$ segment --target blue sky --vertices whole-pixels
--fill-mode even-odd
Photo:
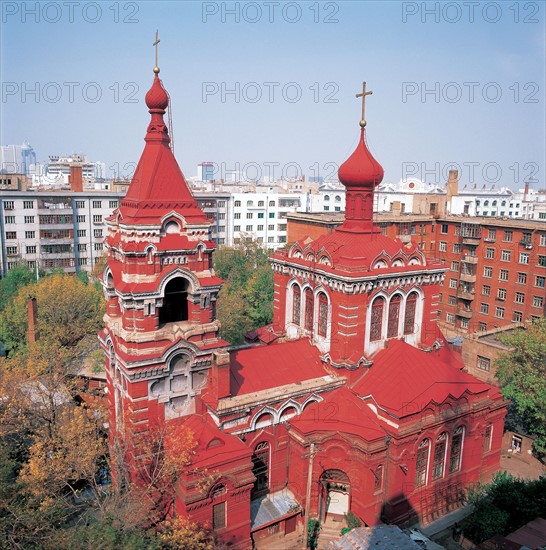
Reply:
[[[0,142],[5,145],[29,140],[43,162],[49,154],[87,153],[91,160],[101,160],[123,175],[140,156],[149,116],[143,100],[153,78],[155,29],[159,29],[161,77],[171,96],[176,156],[186,176],[195,175],[198,161],[215,161],[222,169],[246,168],[249,174],[274,172],[275,176],[296,174],[296,169],[307,175],[326,175],[349,155],[357,141],[360,103],[354,96],[364,79],[374,94],[366,102],[368,144],[385,169],[386,182],[412,175],[441,184],[453,162],[462,168],[461,184],[521,187],[526,178],[534,176],[533,187],[545,186],[545,2],[483,2],[471,7],[468,2],[186,2],[79,2],[69,5],[65,2],[3,2],[1,48],[2,109]]]

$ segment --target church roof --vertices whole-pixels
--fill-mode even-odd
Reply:
[[[145,139],[146,144],[126,195],[122,200],[119,209],[123,221],[141,224],[158,224],[165,215],[174,210],[183,216],[188,223],[206,223],[206,216],[199,207],[190,190],[171,149],[167,126],[163,119],[169,100],[168,95],[156,73],[151,90],[145,95],[151,118]]]
[[[498,389],[479,380],[446,362],[448,353],[439,351],[425,352],[400,340],[391,340],[388,347],[375,355],[373,365],[366,374],[351,388],[359,395],[372,398],[378,406],[390,412],[399,418],[420,412],[430,403],[440,404],[450,397],[458,399],[466,393],[479,394],[490,392],[498,394]]]
[[[235,396],[264,390],[312,379],[323,377],[329,374],[320,359],[320,352],[316,347],[312,346],[308,339],[304,338],[295,341],[255,347],[234,352],[231,359],[231,395]]]

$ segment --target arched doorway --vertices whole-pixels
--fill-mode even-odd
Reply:
[[[321,491],[320,513],[322,521],[329,519],[343,518],[344,514],[349,513],[350,497],[350,484],[348,476],[343,471],[335,469],[331,469],[323,472],[320,479]]]
[[[181,277],[177,277],[167,283],[163,300],[163,305],[159,310],[159,324],[162,325],[168,323],[188,320],[188,302],[187,298],[188,292],[188,281]]]

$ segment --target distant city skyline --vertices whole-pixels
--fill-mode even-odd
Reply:
[[[186,177],[195,176],[198,163],[212,160],[226,171],[279,177],[330,177],[357,142],[361,105],[355,97],[365,80],[374,94],[366,100],[367,136],[370,147],[385,169],[385,181],[396,182],[405,177],[416,177],[434,184],[445,184],[450,166],[459,167],[461,185],[492,185],[519,189],[530,179],[532,188],[545,186],[545,3],[483,3],[473,9],[468,2],[368,2],[259,3],[253,2],[84,2],[79,4],[48,2],[35,9],[35,2],[4,2],[2,8],[2,89],[0,139],[2,145],[30,143],[43,164],[50,155],[84,151],[90,160],[105,162],[107,174],[129,175],[140,155],[149,118],[143,99],[153,79],[155,30],[159,28],[159,74],[172,99],[175,153]]]

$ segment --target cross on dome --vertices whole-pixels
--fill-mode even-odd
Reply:
[[[366,82],[364,81],[362,85],[362,93],[356,94],[356,98],[362,97],[362,114],[361,119],[359,123],[362,128],[366,126],[365,113],[365,100],[367,95],[372,95],[374,91],[366,91]]]

